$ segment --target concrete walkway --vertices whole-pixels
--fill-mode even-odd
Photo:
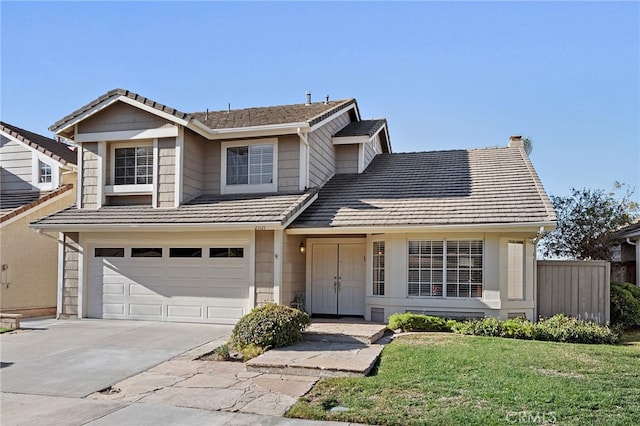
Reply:
[[[238,362],[198,361],[199,357],[225,342],[232,328],[199,324],[171,324],[144,322],[91,320],[48,321],[25,321],[26,330],[1,336],[2,350],[0,421],[1,425],[199,425],[204,424],[219,425],[284,425],[345,424],[286,419],[281,417],[298,399],[310,390],[322,374],[285,374],[260,371],[248,371],[246,364]],[[360,343],[333,343],[321,338],[287,349],[299,359],[302,352],[316,373],[332,368],[318,366],[323,354],[331,366],[352,369],[354,364],[374,364],[383,345],[368,345]],[[343,337],[353,330],[344,325],[338,328]],[[369,354],[359,358],[356,354]],[[325,356],[330,352],[335,358]]]

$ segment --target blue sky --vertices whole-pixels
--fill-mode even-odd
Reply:
[[[47,126],[112,88],[123,87],[186,112],[248,107],[304,102],[305,91],[312,91],[314,100],[356,97],[363,118],[387,117],[394,152],[505,146],[511,134],[522,134],[535,140],[531,158],[549,195],[566,195],[571,187],[611,189],[616,179],[636,187],[635,199],[640,201],[640,2],[389,2],[317,3],[257,2],[1,2],[1,120],[49,136]]]

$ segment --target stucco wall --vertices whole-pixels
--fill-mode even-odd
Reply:
[[[8,268],[3,277],[10,285],[0,285],[0,309],[4,312],[17,312],[26,315],[49,315],[54,314],[57,301],[58,253],[57,233],[51,237],[39,234],[29,228],[28,224],[42,217],[67,207],[75,202],[75,190],[70,190],[13,221],[9,221],[0,227],[0,264],[6,264]]]

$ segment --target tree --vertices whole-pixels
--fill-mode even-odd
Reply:
[[[611,260],[612,249],[616,242],[614,236],[616,231],[621,227],[632,223],[638,212],[638,204],[631,199],[633,192],[627,187],[621,198],[617,200],[615,191],[621,190],[625,185],[615,182],[614,190],[608,193],[601,189],[571,189],[571,194],[567,196],[551,196],[552,202],[557,215],[557,229],[546,234],[541,240],[539,249],[544,258],[568,258],[582,260]]]
[[[525,152],[530,156],[533,149],[533,140],[529,137],[524,137],[522,140],[524,147]]]

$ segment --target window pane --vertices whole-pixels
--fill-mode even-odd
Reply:
[[[198,258],[202,257],[202,248],[170,248],[169,257],[191,258]]]
[[[384,296],[384,292],[385,272],[384,267],[385,245],[385,241],[373,242],[373,282],[372,295]]]
[[[153,165],[153,151],[152,147],[144,146],[146,147],[116,148],[115,151],[114,172],[115,176],[114,184],[118,185],[143,184],[148,184],[152,183]]]
[[[229,257],[243,258],[244,256],[244,249],[242,248],[229,248]]]
[[[162,248],[132,248],[131,251],[131,257],[162,257]]]
[[[39,183],[51,183],[52,181],[52,170],[50,165],[45,163],[41,161],[39,161]]]
[[[124,257],[124,248],[95,248],[94,255],[96,257]]]

